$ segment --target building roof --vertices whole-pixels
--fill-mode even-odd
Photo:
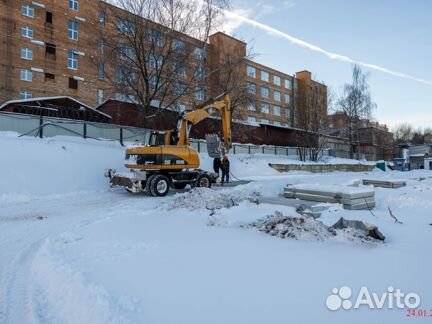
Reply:
[[[78,105],[102,115],[110,119],[112,117],[91,107],[71,97],[67,96],[53,96],[51,97],[40,97],[25,99],[11,100],[6,102],[0,106],[0,111],[5,109],[11,105],[18,104],[30,103],[35,102],[52,101],[65,100],[69,100],[77,104]]]

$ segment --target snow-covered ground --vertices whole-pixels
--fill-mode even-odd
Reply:
[[[344,173],[313,174],[302,172],[282,174],[268,167],[268,163],[293,163],[292,159],[269,156],[231,156],[232,173],[238,178],[255,180],[247,185],[230,188],[174,192],[163,198],[153,198],[143,195],[132,195],[118,189],[109,189],[103,174],[105,168],[122,169],[124,148],[115,143],[64,137],[37,139],[29,137],[18,138],[15,133],[0,133],[0,323],[305,323],[400,323],[432,320],[406,317],[407,309],[373,309],[363,306],[358,309],[331,311],[326,308],[326,300],[334,288],[349,286],[355,296],[362,286],[381,296],[391,286],[406,293],[413,292],[421,297],[420,309],[426,309],[432,315],[431,251],[432,241],[432,171]],[[328,226],[334,224],[340,217],[363,220],[376,225],[386,238],[385,242],[364,242],[348,236],[322,236],[298,235],[296,239],[282,239],[262,232],[252,225],[271,215],[300,217],[292,207],[255,202],[262,197],[278,197],[286,184],[337,185],[342,187],[362,178],[407,180],[407,186],[399,189],[375,188],[377,207],[372,211],[348,211],[334,204],[317,220]],[[210,169],[211,159],[202,155],[202,168]],[[389,214],[388,206],[403,224],[396,224]]]

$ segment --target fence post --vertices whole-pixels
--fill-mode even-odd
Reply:
[[[236,154],[236,145],[233,145],[233,154]]]
[[[286,155],[289,156],[289,150],[287,146],[286,151]]]
[[[248,145],[248,153],[250,156],[251,152],[251,147],[252,146]]]
[[[83,138],[86,139],[87,137],[87,125],[84,121],[83,126]]]
[[[274,149],[275,147],[275,155],[277,155],[277,147],[275,145]]]
[[[123,147],[124,146],[123,141],[123,129],[124,128],[120,127],[120,143]]]
[[[200,140],[197,141],[198,145],[198,151],[200,154]]]
[[[44,117],[40,116],[39,123],[39,137],[42,138],[43,138],[43,126],[42,128],[43,122],[43,118]]]
[[[265,149],[263,145],[262,148],[262,154],[265,154]]]

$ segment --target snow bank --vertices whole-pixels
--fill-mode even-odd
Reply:
[[[240,191],[217,191],[207,188],[195,188],[184,193],[175,195],[175,196],[161,207],[162,209],[167,210],[181,209],[182,208],[194,211],[202,209],[212,210],[232,207],[238,205],[239,202],[249,199],[256,199],[260,194],[256,192]]]
[[[38,196],[83,191],[107,190],[107,180],[103,177],[104,169],[109,168],[123,169],[124,149],[119,143],[93,140],[74,137],[61,136],[41,139],[32,137],[18,137],[18,134],[10,132],[6,133],[0,132],[0,146],[2,150],[0,161],[0,200],[17,199],[21,202],[26,196]]]

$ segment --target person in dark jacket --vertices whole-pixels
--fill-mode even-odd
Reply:
[[[214,172],[218,174],[218,178],[219,177],[219,173],[221,166],[221,161],[219,157],[215,157],[217,158],[214,158],[213,165]]]
[[[227,182],[229,182],[230,163],[227,155],[226,154],[223,158],[221,167],[222,173],[222,177],[221,181],[222,183],[226,181]]]

